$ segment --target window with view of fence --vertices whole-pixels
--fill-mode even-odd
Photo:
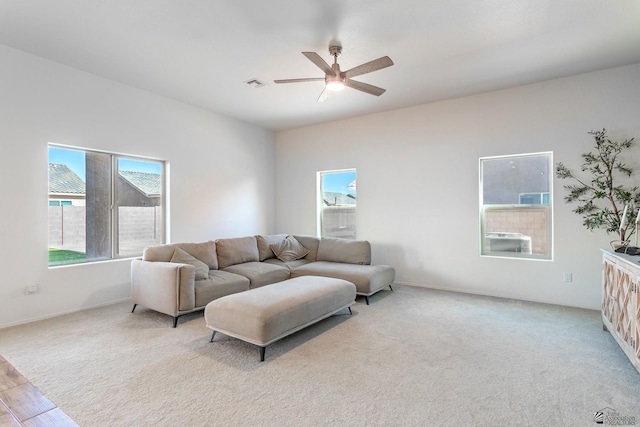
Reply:
[[[535,153],[529,154],[484,158],[480,158],[480,255],[515,258],[552,260],[552,177],[550,173],[552,169],[552,153]]]
[[[318,197],[319,201],[318,228],[320,236],[348,238],[356,239],[356,173],[355,169],[328,171],[318,172]]]
[[[164,243],[164,206],[163,189],[164,163],[156,160],[50,145],[49,150],[49,265],[57,265],[142,255],[143,249],[147,246]]]

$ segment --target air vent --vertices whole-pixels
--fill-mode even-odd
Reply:
[[[245,85],[246,84],[255,88],[258,88],[263,86],[267,83],[265,83],[256,78],[255,78],[245,81]]]

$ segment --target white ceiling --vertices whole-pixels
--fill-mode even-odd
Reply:
[[[101,76],[270,129],[281,130],[468,95],[612,67],[640,63],[640,0],[217,0],[0,0],[0,43]],[[315,102],[324,85],[319,82],[274,85],[273,79],[323,76],[323,72],[300,53],[304,51],[316,51],[331,64],[328,47],[331,42],[338,42],[344,47],[339,62],[344,70],[388,54],[396,65],[354,79],[388,89],[380,98],[348,88],[322,103]],[[257,89],[243,83],[255,77],[268,85]]]

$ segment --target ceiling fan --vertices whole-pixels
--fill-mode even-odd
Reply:
[[[331,66],[319,55],[315,52],[301,52],[305,56],[325,73],[325,77],[289,79],[274,80],[275,83],[291,83],[315,81],[325,81],[325,87],[318,99],[318,103],[324,101],[327,97],[329,92],[342,90],[346,86],[372,95],[379,96],[387,90],[369,84],[353,80],[351,78],[375,71],[394,65],[393,61],[387,56],[382,57],[357,66],[346,71],[342,72],[336,58],[342,53],[342,47],[338,45],[330,45],[329,52],[335,60]]]

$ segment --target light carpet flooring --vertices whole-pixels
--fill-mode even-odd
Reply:
[[[599,311],[554,306],[396,285],[394,292],[384,291],[370,298],[371,306],[360,300],[352,307],[354,313],[334,316],[267,347],[265,362],[260,363],[258,347],[218,334],[212,344],[201,312],[184,316],[173,330],[170,317],[140,307],[130,314],[131,304],[122,303],[0,330],[0,354],[81,426],[323,426],[594,426],[593,413],[605,408],[640,422],[640,376],[608,333],[602,331]]]

